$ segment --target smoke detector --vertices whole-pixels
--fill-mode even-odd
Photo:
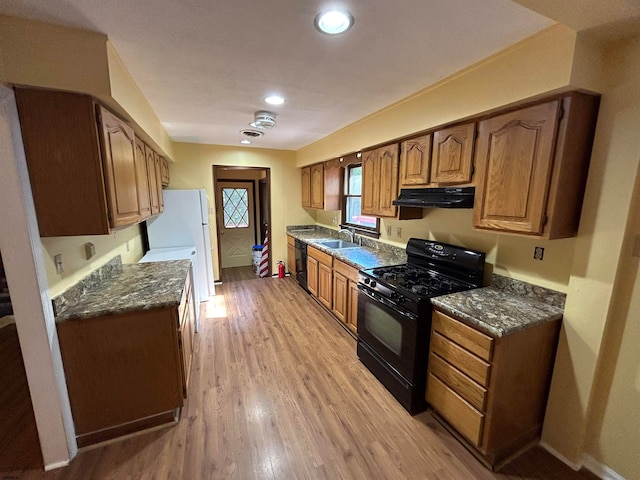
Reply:
[[[263,136],[265,134],[262,132],[257,130],[245,129],[246,130],[241,130],[240,133],[244,136],[250,138],[258,138]]]
[[[275,127],[276,123],[276,114],[272,112],[265,111],[261,111],[263,110],[254,112],[254,122],[250,123],[250,126],[263,129],[269,129]]]

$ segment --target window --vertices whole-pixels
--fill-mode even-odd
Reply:
[[[344,224],[340,226],[353,227],[362,233],[379,234],[379,219],[375,217],[363,215],[361,213],[362,174],[362,164],[353,164],[346,167],[343,213]]]
[[[223,188],[222,191],[223,214],[224,225],[226,229],[237,228],[247,228],[249,224],[248,197],[248,190],[243,188]]]

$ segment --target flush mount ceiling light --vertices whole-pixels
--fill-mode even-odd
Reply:
[[[285,103],[285,99],[283,97],[276,95],[271,95],[264,98],[265,102],[271,105],[281,105]]]
[[[275,127],[276,123],[276,114],[272,112],[264,111],[256,111],[254,114],[254,122],[250,123],[249,125],[256,128],[269,129]]]
[[[332,10],[330,11],[324,12],[317,15],[314,20],[314,24],[317,30],[318,30],[322,33],[329,35],[335,35],[343,33],[349,30],[352,26],[354,22],[353,16],[348,11],[340,10]]]
[[[241,141],[240,139],[240,143],[246,145],[253,143],[250,140],[246,139],[242,139]]]

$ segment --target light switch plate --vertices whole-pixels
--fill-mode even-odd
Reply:
[[[392,228],[391,226],[387,226],[386,229],[387,236],[391,236],[391,232]]]
[[[397,237],[400,238],[401,238],[402,234],[402,229],[401,227],[397,227],[396,233],[397,231]]]

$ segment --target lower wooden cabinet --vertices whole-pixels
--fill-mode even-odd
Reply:
[[[333,273],[333,314],[342,322],[355,334],[357,329],[357,308],[358,290],[357,286],[358,278],[358,270],[355,268],[339,260],[334,260]]]
[[[119,314],[69,320],[57,323],[58,335],[75,429],[79,446],[85,446],[173,420],[186,395],[192,354],[194,319],[191,286],[187,283],[180,306],[128,312]]]
[[[492,466],[524,447],[539,436],[543,421],[560,325],[560,321],[550,322],[497,338],[489,336],[458,320],[434,309],[431,336],[426,399],[438,416],[444,420],[487,463]]]
[[[307,275],[307,287],[310,293],[316,297],[323,305],[330,309],[332,308],[333,294],[333,287],[332,283],[333,275],[333,257],[330,255],[310,246],[307,251],[308,256]]]

